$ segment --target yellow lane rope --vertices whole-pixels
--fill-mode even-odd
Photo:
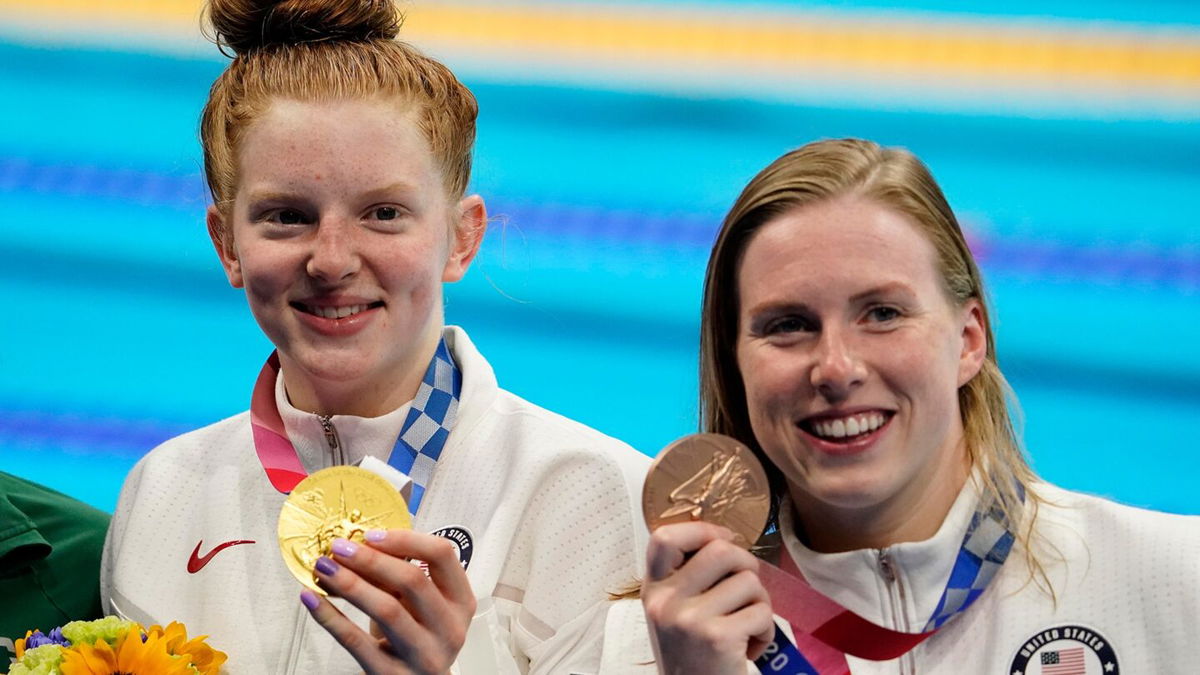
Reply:
[[[770,68],[835,67],[902,74],[993,77],[1051,81],[1083,80],[1093,85],[1131,85],[1200,91],[1200,32],[1119,31],[1102,28],[1056,32],[1045,26],[956,21],[952,23],[869,20],[856,22],[833,15],[720,16],[713,12],[592,5],[535,5],[420,1],[411,3],[403,37],[417,44],[428,41],[451,47],[458,45],[478,53],[535,51],[541,57],[558,53],[577,57],[583,54],[596,63],[667,62],[674,67]],[[86,23],[88,18],[127,19],[135,25],[196,24],[200,11],[195,0],[0,0],[0,24],[7,9]]]

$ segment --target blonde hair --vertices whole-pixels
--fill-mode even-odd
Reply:
[[[396,97],[412,110],[441,171],[451,200],[463,196],[469,181],[478,107],[473,94],[442,64],[396,38],[403,18],[392,0],[210,0],[205,9],[213,38],[224,54],[232,52],[233,60],[213,85],[200,122],[206,180],[215,204],[226,214],[237,190],[239,147],[247,129],[277,99],[315,101]]]
[[[781,475],[764,455],[752,432],[743,384],[735,356],[739,316],[738,271],[745,248],[761,226],[783,214],[807,205],[849,195],[864,197],[910,218],[936,249],[938,270],[948,297],[960,307],[973,298],[980,304],[987,341],[987,354],[980,372],[957,391],[968,457],[982,482],[987,507],[1000,509],[1028,552],[1032,518],[1026,528],[1020,528],[1025,507],[1030,504],[1036,513],[1037,497],[1031,489],[1036,477],[1026,459],[1009,412],[1009,403],[1016,400],[999,368],[982,277],[953,212],[927,167],[909,151],[855,139],[817,141],[781,156],[751,180],[726,216],[713,248],[706,274],[701,324],[700,403],[703,430],[729,435],[750,446],[768,468],[777,501],[785,488]]]

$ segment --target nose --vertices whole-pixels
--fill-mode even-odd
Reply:
[[[327,283],[335,283],[352,276],[358,272],[361,266],[361,259],[357,242],[357,232],[353,223],[330,217],[321,219],[316,229],[313,246],[306,264],[307,273],[312,277]]]
[[[837,402],[844,400],[866,380],[866,366],[844,334],[838,328],[827,328],[823,331],[817,347],[816,358],[811,370],[811,383],[820,395],[828,401]]]

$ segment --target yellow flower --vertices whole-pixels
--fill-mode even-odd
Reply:
[[[32,636],[33,630],[28,630],[24,638],[20,638],[15,641],[15,657],[18,662],[22,659],[25,649],[26,640]]]
[[[164,629],[159,626],[153,626],[149,629],[149,633],[164,636],[168,652],[175,655],[184,656],[201,675],[218,675],[221,665],[226,661],[227,657],[225,653],[215,650],[204,642],[208,635],[199,636],[191,640],[187,639],[186,628],[178,622],[172,622]]]
[[[78,644],[65,651],[60,668],[62,675],[193,675],[192,670],[186,658],[179,658],[170,654],[166,642],[161,633],[150,634],[144,643],[138,631],[132,630],[119,640],[115,649],[103,640],[97,640],[94,645]]]

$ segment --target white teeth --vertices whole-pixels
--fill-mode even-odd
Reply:
[[[817,436],[829,438],[838,438],[851,437],[874,431],[883,425],[885,420],[883,415],[879,413],[869,413],[840,419],[820,421],[813,423],[812,428]]]
[[[308,306],[309,311],[318,316],[329,319],[338,319],[350,316],[366,310],[368,305],[352,305],[354,306],[330,307],[324,307]]]

